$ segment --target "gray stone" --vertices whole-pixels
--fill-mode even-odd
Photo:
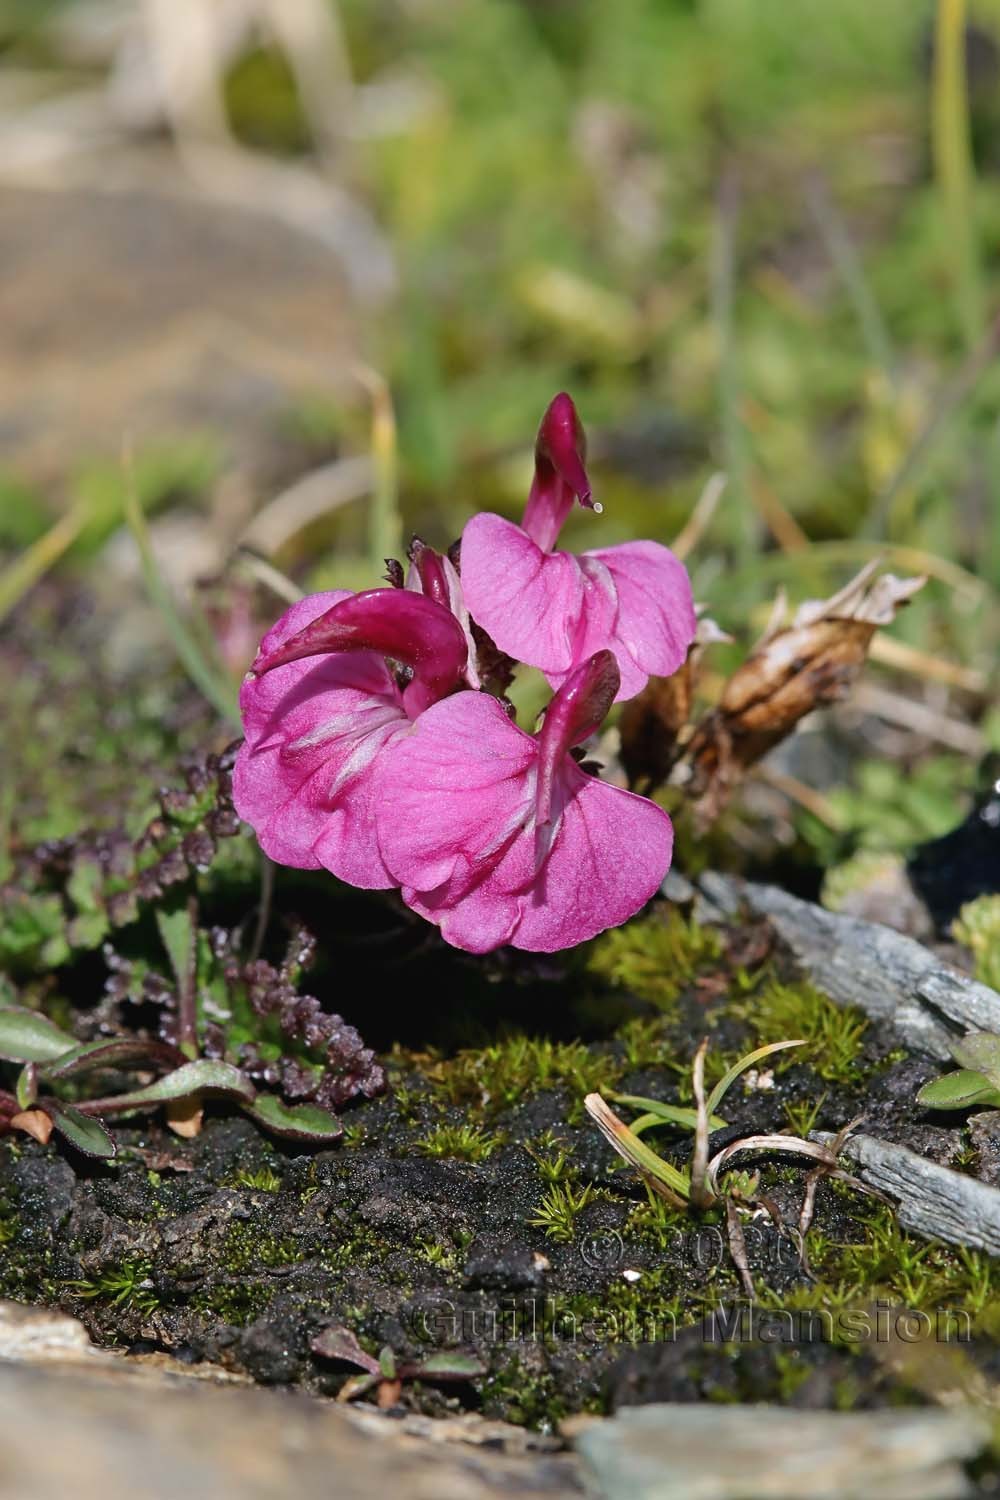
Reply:
[[[991,1436],[988,1417],[968,1409],[834,1413],[806,1412],[768,1407],[714,1407],[710,1405],[662,1404],[622,1409],[611,1421],[576,1424],[575,1444],[594,1492],[605,1500],[805,1500],[937,1500],[955,1500],[974,1493],[961,1465],[983,1451]]]

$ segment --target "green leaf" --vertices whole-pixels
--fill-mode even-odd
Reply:
[[[693,1108],[674,1106],[649,1098],[624,1094],[608,1089],[605,1095],[618,1103],[624,1104],[655,1117],[657,1121],[674,1124],[686,1129],[695,1130],[698,1113]],[[709,1118],[710,1130],[724,1128],[728,1123],[719,1116],[714,1115]],[[637,1122],[633,1122],[631,1128],[635,1131]]]
[[[952,1055],[963,1069],[973,1070],[983,1075],[995,1088],[1000,1089],[1000,1036],[989,1033],[982,1032],[970,1034],[952,1045]]]
[[[191,913],[186,904],[172,911],[157,909],[156,921],[161,940],[167,952],[176,982],[179,989],[185,989],[190,983],[195,951],[196,932]]]
[[[56,1130],[73,1146],[84,1155],[101,1159],[112,1159],[116,1154],[117,1149],[113,1139],[99,1120],[88,1116],[67,1105],[48,1100],[43,1107],[50,1116]]]
[[[124,506],[125,516],[137,544],[146,588],[159,613],[179,659],[191,680],[220,715],[238,727],[241,721],[234,688],[218,662],[209,659],[188,623],[183,619],[156,558],[130,465],[126,463]]]
[[[251,1083],[240,1070],[226,1063],[203,1060],[184,1064],[148,1086],[104,1101],[101,1113],[114,1113],[189,1097],[195,1094],[207,1093],[235,1097],[247,1103],[254,1101],[255,1091]]]
[[[21,1110],[28,1110],[34,1105],[38,1096],[38,1075],[37,1064],[29,1063],[21,1071],[16,1082],[15,1091],[17,1102]]]
[[[58,1028],[46,1017],[34,1011],[21,1007],[0,1007],[0,1058],[21,1063],[50,1061],[76,1046],[75,1039]]]
[[[445,1380],[464,1380],[484,1375],[487,1371],[487,1366],[475,1357],[456,1352],[442,1351],[431,1356],[426,1360],[414,1366],[406,1366],[405,1373],[411,1377]]]
[[[383,1379],[390,1381],[397,1380],[397,1370],[395,1356],[391,1346],[387,1345],[380,1350],[378,1361],[379,1370]]]
[[[337,1117],[319,1106],[308,1104],[289,1106],[274,1095],[264,1094],[258,1096],[252,1105],[246,1107],[245,1112],[265,1128],[277,1135],[303,1141],[326,1142],[339,1138],[342,1133],[342,1126]]]
[[[153,1066],[175,1067],[184,1060],[175,1047],[167,1043],[136,1038],[109,1038],[73,1047],[59,1056],[55,1061],[42,1066],[40,1070],[43,1077],[48,1080],[62,1079],[99,1067],[114,1067],[137,1062]]]
[[[66,887],[67,894],[79,912],[91,915],[102,913],[104,908],[102,897],[105,877],[103,868],[96,858],[85,855],[79,855],[74,859]]]
[[[663,1185],[673,1197],[687,1204],[691,1195],[691,1180],[688,1174],[678,1169],[654,1152],[617,1117],[600,1095],[595,1093],[585,1097],[584,1103],[586,1110],[618,1154],[646,1179],[651,1179]]]
[[[706,1102],[707,1114],[712,1115],[722,1101],[727,1091],[739,1076],[758,1061],[778,1051],[807,1044],[804,1039],[781,1041],[763,1046],[744,1056],[734,1064],[712,1090]]]
[[[990,1080],[981,1073],[970,1069],[962,1069],[943,1076],[924,1085],[917,1094],[917,1103],[930,1109],[958,1110],[977,1103],[1000,1107],[1000,1092]]]

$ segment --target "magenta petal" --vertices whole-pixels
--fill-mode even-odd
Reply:
[[[473,618],[507,655],[548,672],[568,672],[578,660],[576,640],[588,587],[577,560],[564,552],[544,553],[520,527],[492,513],[479,513],[466,524],[461,544],[461,578],[464,595]],[[614,605],[602,609],[610,628]]]
[[[575,497],[585,507],[600,510],[593,502],[591,488],[585,466],[586,438],[572,399],[564,391],[553,399],[542,418],[535,444],[535,473],[523,520],[523,530],[546,552],[552,549]]]
[[[572,945],[626,919],[653,894],[669,866],[673,833],[667,815],[652,803],[588,778],[566,757],[556,776],[551,847],[540,872],[536,871],[534,805],[539,743],[510,723],[496,699],[466,691],[431,707],[380,759],[376,783],[380,803],[379,840],[383,857],[410,907],[438,926],[447,942],[471,952],[487,952],[504,943],[534,951],[551,951]]]
[[[427,709],[380,763],[377,785],[384,812],[379,821],[379,841],[385,863],[400,885],[407,905],[438,926],[448,943],[471,952],[484,953],[512,940],[525,892],[534,878],[532,822],[535,741],[511,723],[495,698],[466,691]]]
[[[522,907],[518,927],[511,941],[515,947],[531,951],[551,952],[572,946],[626,921],[655,894],[670,866],[673,840],[672,824],[666,813],[652,802],[588,776],[567,760],[564,764],[563,794],[566,799],[547,861]]]
[[[466,667],[468,648],[463,628],[446,606],[418,593],[389,587],[339,597],[335,605],[277,643],[261,648],[251,670],[260,677],[294,661],[328,654],[372,650],[405,663],[413,669],[413,678],[404,698],[412,716],[456,687]]]
[[[497,700],[488,695],[465,691],[428,708],[379,764],[378,787],[387,814],[379,823],[379,840],[385,862],[400,884],[429,891],[446,886],[454,895],[463,892],[480,877],[485,862],[496,864],[513,836],[531,819],[534,799],[526,777],[537,756],[536,742],[510,721]]]
[[[394,883],[382,861],[375,834],[372,772],[377,756],[393,738],[405,732],[408,723],[398,690],[381,657],[371,651],[298,660],[244,681],[240,696],[246,739],[237,756],[233,779],[234,801],[239,815],[255,829],[262,849],[277,862],[300,868],[326,867],[342,879],[367,888],[389,888]],[[264,638],[261,651],[276,651],[346,594],[314,594],[293,606]]]
[[[621,700],[641,690],[649,675],[669,676],[681,666],[694,639],[696,622],[690,579],[683,564],[667,547],[651,541],[638,541],[606,549],[590,551],[581,556],[581,564],[591,560],[601,563],[611,573],[619,603],[612,638],[602,643],[615,652],[622,674]]]

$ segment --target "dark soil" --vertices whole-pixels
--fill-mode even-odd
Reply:
[[[96,1341],[136,1350],[163,1349],[186,1361],[216,1361],[258,1379],[333,1395],[354,1370],[310,1351],[313,1338],[330,1325],[347,1327],[374,1353],[387,1344],[403,1362],[451,1347],[478,1356],[488,1373],[458,1384],[409,1381],[396,1399],[437,1415],[463,1407],[548,1429],[566,1414],[654,1400],[777,1401],[820,1407],[864,1407],[925,1399],[911,1372],[893,1365],[874,1326],[860,1342],[844,1334],[843,1309],[968,1305],[977,1293],[959,1253],[910,1240],[895,1227],[890,1210],[840,1184],[821,1184],[805,1269],[792,1238],[764,1214],[744,1221],[757,1298],[753,1311],[743,1296],[718,1212],[699,1219],[650,1210],[643,1190],[582,1113],[582,1095],[597,1086],[689,1103],[687,1065],[702,1034],[728,1062],[758,1040],[754,995],[791,971],[762,928],[729,933],[724,954],[701,965],[696,982],[662,1010],[606,989],[603,1013],[592,980],[576,979],[586,1001],[566,1009],[566,976],[548,983],[567,1032],[591,1028],[587,1046],[512,1033],[508,1039],[453,1054],[394,1051],[386,1057],[394,1091],[346,1112],[346,1137],[336,1148],[309,1154],[274,1143],[243,1118],[211,1116],[197,1139],[183,1142],[156,1123],[120,1130],[118,1164],[101,1168],[11,1136],[0,1145],[0,1293],[22,1300],[57,1304],[81,1316]],[[873,1132],[975,1171],[976,1159],[961,1130],[915,1114],[913,1096],[935,1066],[899,1051],[893,1034],[857,1019],[859,1041],[837,1069],[817,1046],[727,1096],[713,1149],[747,1133],[787,1129],[816,1103],[810,1128],[836,1129],[861,1112]],[[786,1226],[797,1224],[806,1172],[774,1156],[752,1162]],[[981,1366],[995,1363],[989,1297],[978,1296],[972,1355]],[[647,1137],[679,1165],[689,1153],[690,1136],[664,1129]],[[553,1214],[551,1193],[570,1195],[570,1211]],[[753,955],[758,986],[736,959]],[[546,983],[536,973],[529,993],[546,995]],[[833,1322],[809,1321],[819,1307]],[[552,1018],[543,1000],[535,1021]],[[433,1003],[409,997],[414,1012]]]

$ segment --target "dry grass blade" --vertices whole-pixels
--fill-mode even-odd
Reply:
[[[825,1165],[832,1172],[838,1170],[836,1157],[828,1147],[819,1144],[780,1134],[760,1134],[742,1138],[729,1144],[712,1158],[707,1167],[707,1180],[714,1193],[719,1197],[718,1174],[730,1159],[737,1153],[750,1150],[770,1152],[775,1151],[806,1156]]]
[[[241,543],[268,555],[273,554],[292,537],[319,519],[368,494],[372,487],[374,468],[371,458],[364,455],[338,459],[323,465],[298,480],[275,497],[253,518],[242,535]]]
[[[725,1204],[728,1246],[744,1292],[748,1299],[754,1299],[754,1287],[752,1274],[750,1270],[746,1243],[736,1204],[728,1197]]]
[[[727,476],[721,472],[715,472],[708,479],[688,520],[672,544],[672,549],[676,556],[683,559],[689,555],[701,540],[711,522],[727,484]]]
[[[696,1109],[696,1120],[691,1170],[691,1200],[696,1208],[706,1208],[712,1205],[715,1194],[706,1186],[706,1176],[708,1163],[709,1111],[706,1106],[704,1083],[704,1067],[709,1039],[704,1038],[698,1048],[693,1063],[693,1091]]]
[[[584,1103],[586,1110],[614,1150],[637,1172],[650,1190],[678,1209],[687,1207],[690,1197],[690,1183],[687,1177],[654,1152],[625,1125],[599,1094],[593,1093],[586,1096]]]

